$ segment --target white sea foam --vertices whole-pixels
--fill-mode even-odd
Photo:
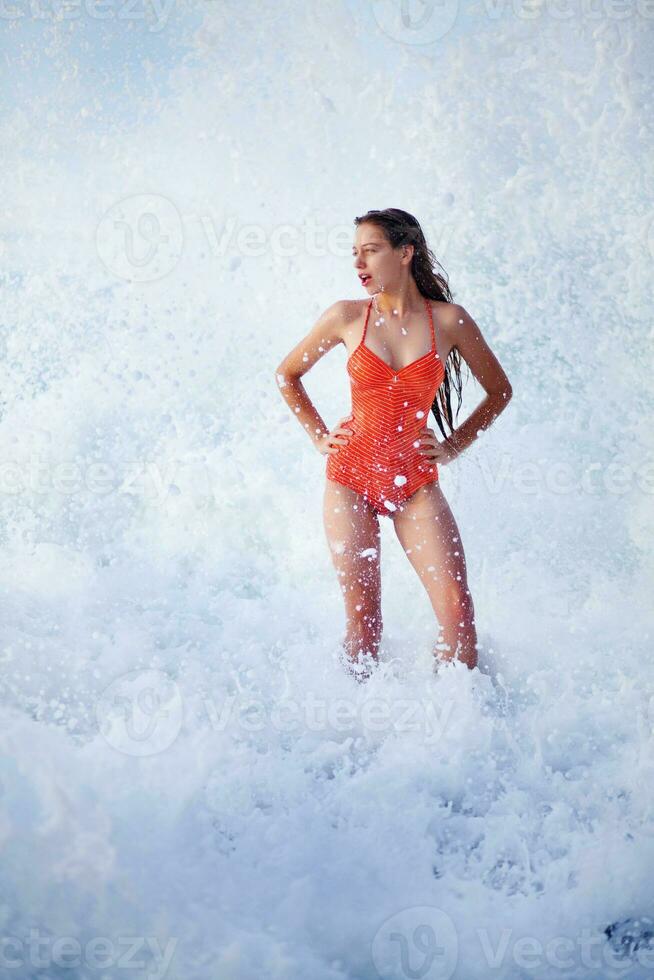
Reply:
[[[651,22],[643,6],[621,18],[580,8],[565,22],[545,3],[529,19],[506,7],[460,9],[420,46],[385,5],[222,2],[154,7],[139,21],[116,5],[104,21],[87,12],[58,23],[30,14],[5,21],[2,190],[1,474],[2,934],[13,938],[11,976],[93,976],[91,940],[108,940],[107,976],[345,980],[409,976],[503,977],[610,977],[610,950],[629,947],[635,976],[649,976],[643,918],[652,908],[654,821],[651,799],[654,716],[651,656],[652,371],[646,355],[654,232],[644,161],[652,140],[643,115],[651,100]],[[433,611],[385,516],[381,521],[384,633],[381,664],[364,685],[345,672],[338,658],[345,612],[321,521],[324,464],[275,387],[275,368],[328,304],[363,294],[350,259],[354,215],[390,205],[417,215],[461,305],[475,318],[508,373],[515,394],[507,412],[440,477],[462,533],[481,644],[480,672],[449,664],[432,673]],[[321,360],[304,382],[328,425],[350,410],[344,351]],[[66,937],[81,944],[76,964],[52,946]],[[460,422],[483,394],[470,376]],[[35,965],[30,928],[46,939]],[[584,929],[601,940],[586,960]]]

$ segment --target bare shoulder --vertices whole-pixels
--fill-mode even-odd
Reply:
[[[356,329],[356,324],[361,315],[362,302],[365,306],[365,301],[357,300],[339,300],[325,308],[306,335],[285,357],[276,370],[277,375],[299,378],[313,367],[318,360],[334,347],[341,343],[348,345],[352,331]]]
[[[337,301],[330,306],[325,312],[324,316],[328,318],[334,330],[338,332],[341,340],[346,341],[349,331],[357,324],[366,308],[367,300],[359,299],[347,299]]]
[[[448,355],[454,347],[467,363],[476,379],[490,395],[497,393],[507,400],[512,394],[511,384],[505,372],[476,322],[470,314],[461,304],[440,302],[434,304],[438,311],[444,348]]]
[[[465,310],[460,304],[441,301],[433,301],[433,307],[438,316],[443,329],[449,333],[455,330],[457,326],[461,326],[460,321],[465,319],[468,315]]]
[[[432,305],[440,327],[443,340],[443,346],[448,355],[454,347],[459,348],[462,341],[481,335],[479,328],[471,316],[461,304],[442,301],[432,301]]]
[[[347,349],[352,349],[358,345],[362,335],[365,316],[369,301],[368,299],[340,300],[341,332],[341,338]]]
[[[436,300],[430,300],[437,339],[437,346],[444,364],[447,360],[450,353],[457,343],[457,336],[456,327],[460,326],[459,321],[465,312],[459,304]]]
[[[336,344],[343,343],[347,349],[359,343],[356,338],[357,332],[361,335],[367,301],[358,299],[343,299],[335,302],[325,309],[313,327],[313,332],[327,345],[325,351]]]

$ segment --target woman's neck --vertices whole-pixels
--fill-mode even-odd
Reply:
[[[401,322],[420,312],[424,305],[424,299],[414,284],[412,288],[408,287],[393,291],[383,291],[373,294],[373,308],[377,314],[382,315],[387,322]]]

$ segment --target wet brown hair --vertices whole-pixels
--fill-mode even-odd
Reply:
[[[447,276],[427,244],[424,234],[417,219],[407,212],[396,208],[389,208],[382,210],[371,210],[354,219],[355,226],[365,223],[372,223],[380,228],[394,249],[406,245],[414,245],[414,250],[410,270],[421,294],[428,299],[452,303],[453,299],[447,280]],[[445,376],[432,405],[432,410],[444,439],[449,440],[443,425],[443,417],[450,428],[450,433],[455,432],[450,395],[453,387],[459,397],[456,412],[457,418],[462,401],[461,357],[456,347],[453,347],[444,366]],[[442,272],[435,271],[437,266]]]

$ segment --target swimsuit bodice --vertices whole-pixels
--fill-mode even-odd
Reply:
[[[430,302],[425,299],[431,325],[432,343],[429,352],[396,371],[364,344],[372,302],[372,298],[368,306],[362,339],[346,362],[351,384],[352,412],[342,424],[354,431],[347,445],[328,457],[326,476],[367,493],[379,506],[388,499],[387,509],[392,509],[423,483],[438,479],[436,464],[420,454],[416,441],[428,422],[428,415],[446,371],[436,349],[434,326]]]
[[[361,431],[390,443],[403,443],[410,436],[414,437],[427,425],[428,415],[445,373],[437,351],[431,305],[425,301],[430,320],[432,343],[428,352],[400,369],[395,370],[370,349],[365,342],[372,301],[369,304],[361,342],[348,359],[347,368],[351,383],[352,407],[351,420],[359,425]]]

